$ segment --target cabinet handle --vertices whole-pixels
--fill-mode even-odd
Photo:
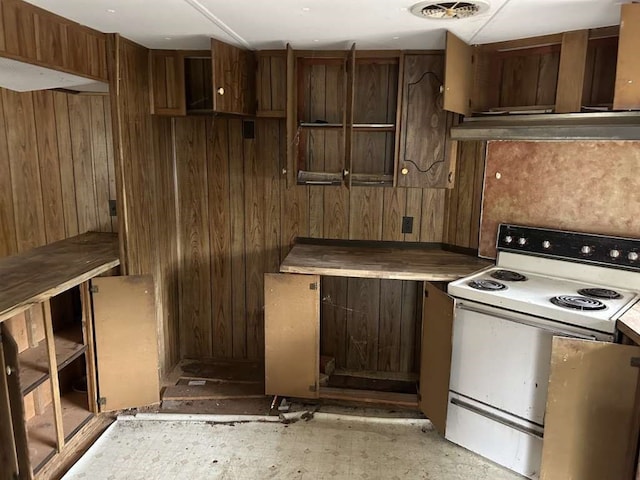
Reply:
[[[282,169],[282,174],[285,175],[287,174],[287,169],[285,168]]]
[[[6,366],[6,372],[8,376],[12,374],[15,370],[14,368],[10,366]]]
[[[407,175],[409,171],[406,167],[405,167],[401,169],[401,174],[403,175]]]
[[[348,176],[350,172],[348,171],[350,170],[344,169],[343,172],[343,176],[346,176],[344,177]]]
[[[222,87],[220,87],[217,89],[217,93],[220,95],[224,95],[225,91],[226,90]]]

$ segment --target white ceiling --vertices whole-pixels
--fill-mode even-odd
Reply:
[[[361,49],[440,49],[444,47],[444,31],[450,30],[469,43],[480,44],[580,29],[619,24],[620,6],[629,0],[489,0],[490,8],[483,14],[463,20],[430,20],[413,16],[409,10],[416,1],[396,0],[246,0],[28,0],[33,4],[103,32],[116,32],[149,48],[180,49],[208,49],[210,36],[252,49],[281,49],[289,42],[296,49],[347,49],[354,41]]]

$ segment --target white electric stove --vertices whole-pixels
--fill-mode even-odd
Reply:
[[[552,337],[561,336],[612,342],[616,331],[615,321],[640,298],[640,240],[501,224],[498,234],[496,265],[449,284],[448,291],[456,300],[446,438],[530,478],[538,478],[541,457]]]

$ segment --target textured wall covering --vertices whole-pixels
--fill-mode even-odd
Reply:
[[[609,141],[605,142],[505,142],[489,142],[487,155],[479,251],[482,256],[495,257],[495,244],[497,228],[500,222],[640,238],[640,142]]]

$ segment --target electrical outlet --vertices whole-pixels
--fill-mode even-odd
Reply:
[[[402,218],[402,233],[407,234],[411,234],[413,230],[413,217],[408,217],[406,216]]]

